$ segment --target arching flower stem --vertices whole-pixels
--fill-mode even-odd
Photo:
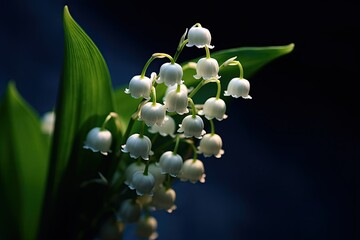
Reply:
[[[165,57],[169,59],[172,64],[176,63],[175,62],[174,58],[169,55],[170,54],[162,53],[155,53],[151,56],[155,58],[163,58]]]
[[[100,129],[102,131],[106,129],[106,124],[112,119],[113,119],[117,129],[119,131],[121,130],[121,126],[120,121],[118,114],[114,112],[110,112],[107,116],[102,125]]]
[[[192,117],[195,118],[197,113],[197,111],[194,103],[192,99],[193,98],[188,97],[188,101],[191,107],[192,111]]]
[[[243,79],[243,67],[241,63],[239,62],[241,61],[232,61],[228,64],[232,66],[233,66],[237,65],[239,68],[239,78],[242,79]]]
[[[157,101],[156,94],[156,89],[153,85],[151,89],[152,104],[154,106],[156,106]]]
[[[144,66],[141,73],[141,78],[143,78],[145,76],[147,68],[148,68],[150,64],[155,58],[156,57],[151,56]]]
[[[205,46],[206,56],[207,59],[210,59],[211,58],[210,54],[210,50],[209,50],[208,46]]]
[[[207,81],[203,79],[204,80],[201,80],[198,84],[189,94],[189,98],[193,97],[201,88],[203,86],[207,83]]]
[[[177,151],[179,146],[180,138],[178,133],[176,136],[176,141],[175,146],[173,151],[173,155],[176,155],[177,153]]]
[[[198,158],[197,151],[195,144],[192,142],[190,144],[193,150],[193,162],[196,162],[197,158]]]
[[[184,39],[186,40],[183,40],[181,44],[180,43],[177,49],[175,54],[174,55],[174,61],[176,62],[180,54],[185,46],[188,42],[188,39]]]
[[[219,100],[221,95],[221,84],[220,80],[217,79],[216,81],[217,85],[217,89],[216,100]]]

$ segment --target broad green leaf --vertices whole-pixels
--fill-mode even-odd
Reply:
[[[101,53],[93,42],[79,25],[75,21],[70,14],[67,6],[65,6],[63,18],[65,43],[64,56],[64,64],[61,79],[56,109],[56,120],[53,141],[51,156],[51,164],[50,173],[53,178],[53,182],[51,188],[56,191],[59,183],[70,163],[76,168],[83,164],[81,161],[87,161],[80,156],[85,152],[82,148],[87,133],[92,127],[100,126],[108,113],[114,110],[111,79],[107,65]]]
[[[1,208],[0,215],[0,239],[36,239],[36,237],[45,188],[48,166],[48,147],[45,135],[41,132],[40,121],[37,115],[33,110],[20,95],[17,91],[14,83],[10,82],[4,95],[0,102],[0,197],[0,204]]]
[[[216,59],[221,64],[230,58],[235,57],[241,62],[244,70],[244,77],[248,79],[251,83],[251,77],[263,67],[278,58],[291,52],[294,48],[294,44],[288,44],[290,45],[278,46],[252,47],[243,47],[218,51],[216,52],[211,52],[211,57]],[[132,98],[123,92],[126,86],[115,91],[115,99],[117,103],[122,103],[126,102],[126,104],[117,104],[117,111],[121,116],[122,121],[124,125],[128,122],[132,114],[137,108],[140,101]],[[228,66],[219,73],[221,75],[222,89],[226,88],[227,84],[231,79],[233,77],[239,77],[239,69],[234,66]],[[216,94],[216,84],[212,84],[210,83],[202,88],[195,96],[197,101],[203,101],[211,94]],[[196,74],[195,69],[187,68],[184,71],[183,79],[188,87],[195,87],[200,81],[192,77]],[[157,97],[159,102],[163,98],[166,89],[163,83],[157,87]],[[198,58],[183,63],[182,67],[189,62],[197,62]]]
[[[55,233],[59,239],[74,239],[88,231],[86,227],[93,226],[91,222],[98,209],[102,199],[102,188],[97,191],[82,187],[84,183],[99,178],[99,172],[106,177],[110,177],[117,162],[112,154],[105,156],[98,152],[94,153],[90,150],[83,148],[87,133],[94,127],[100,127],[109,113],[115,111],[111,78],[107,65],[100,51],[90,38],[71,16],[67,6],[65,6],[63,18],[64,30],[64,62],[55,112],[56,118],[51,152],[46,204],[43,211],[41,239],[49,239]],[[107,127],[113,133],[113,152],[120,146],[121,134],[115,127],[114,121],[110,121]],[[71,229],[63,232],[64,224],[71,220],[71,226],[65,225],[65,229]]]

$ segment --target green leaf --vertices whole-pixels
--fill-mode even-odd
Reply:
[[[10,82],[6,91],[0,103],[0,196],[0,204],[1,208],[0,215],[0,239],[36,239],[36,237],[45,188],[48,166],[48,146],[45,136],[41,131],[39,118],[30,106],[24,100],[17,91],[14,83]]]
[[[82,187],[84,183],[91,182],[101,174],[107,178],[111,176],[117,162],[113,154],[105,156],[98,152],[83,148],[87,133],[94,127],[101,127],[108,114],[115,111],[111,78],[107,65],[100,51],[90,38],[71,16],[67,6],[65,6],[63,18],[64,30],[64,61],[57,102],[55,110],[56,119],[51,152],[48,185],[47,184],[46,204],[44,208],[41,229],[41,239],[49,239],[56,232],[58,239],[75,239],[86,232],[91,233],[86,227],[92,226],[92,220],[102,202],[102,189],[93,190],[88,187]],[[106,128],[112,132],[113,138],[112,151],[116,154],[116,149],[120,147],[121,133],[115,126],[114,121],[110,121]]]
[[[81,168],[85,161],[90,161],[80,156],[90,151],[83,151],[83,145],[87,132],[92,128],[101,125],[107,114],[114,110],[111,79],[107,65],[101,53],[93,42],[79,25],[75,21],[70,14],[67,7],[65,5],[63,19],[65,40],[64,63],[56,109],[56,121],[51,156],[51,164],[50,173],[53,179],[51,187],[55,193],[65,172],[69,167],[69,163],[76,168]],[[99,158],[97,154],[92,154],[97,156]]]
[[[220,65],[230,58],[237,57],[236,60],[240,61],[244,71],[244,78],[248,79],[251,85],[251,77],[264,67],[266,65],[278,58],[291,52],[294,48],[294,43],[286,45],[280,46],[250,47],[244,47],[224,50],[211,53],[211,57],[216,59]],[[235,77],[239,77],[239,68],[236,66],[227,66],[219,72],[221,84],[222,94],[226,89],[229,81]],[[209,96],[215,96],[216,92],[216,84],[207,84],[206,86],[202,87],[200,91],[195,95],[194,100],[198,103],[204,103]],[[195,87],[200,81],[193,77],[196,73],[195,69],[187,68],[184,72],[184,76],[183,78],[187,86]],[[232,97],[224,98],[225,102],[232,98]],[[191,62],[197,62],[198,58],[191,60]]]
[[[216,52],[211,52],[211,57],[216,59],[221,64],[232,57],[236,57],[242,64],[244,71],[244,77],[248,79],[251,83],[251,77],[263,67],[278,58],[291,52],[294,48],[294,44],[288,44],[290,45],[278,46],[252,47],[243,47],[218,51]],[[117,112],[121,115],[121,119],[124,125],[128,122],[132,114],[137,108],[140,101],[132,98],[128,95],[124,93],[124,89],[128,86],[124,86],[115,91],[115,98],[117,103],[127,103],[117,105]],[[223,90],[227,87],[227,83],[232,79],[230,78],[239,76],[239,68],[232,66],[224,68],[219,74],[221,77],[221,81]],[[195,96],[197,101],[203,101],[211,94],[215,95],[216,91],[216,84],[206,84]],[[193,77],[196,73],[195,69],[186,68],[183,75],[183,79],[188,87],[194,87],[201,81],[194,78]],[[157,97],[159,102],[163,98],[166,90],[164,84],[162,84],[157,86]],[[197,62],[200,57],[186,62],[182,63],[182,67],[189,62]]]

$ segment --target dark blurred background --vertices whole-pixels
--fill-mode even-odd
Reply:
[[[62,16],[63,6],[67,4],[72,15],[98,46],[108,64],[114,87],[128,83],[132,76],[138,74],[151,54],[155,52],[174,53],[179,39],[185,30],[198,22],[211,31],[215,50],[244,46],[258,46],[296,44],[293,52],[272,62],[250,79],[252,100],[233,100],[228,108],[229,119],[215,125],[223,138],[225,154],[221,159],[209,158],[203,159],[207,176],[205,184],[176,183],[174,187],[177,193],[177,209],[172,214],[157,212],[159,239],[183,240],[187,239],[298,240],[359,240],[360,169],[359,106],[357,102],[359,95],[357,84],[359,72],[357,57],[359,22],[356,3],[344,1],[332,3],[317,3],[313,1],[282,2],[270,1],[195,1],[166,2],[148,1],[144,3],[136,1],[84,0],[55,1],[35,0],[0,0],[0,53],[0,94],[3,93],[8,81],[14,80],[20,93],[40,115],[52,109],[55,104],[63,55],[63,39]],[[179,62],[204,54],[202,50],[188,47],[180,57]],[[133,239],[131,226],[124,239]]]

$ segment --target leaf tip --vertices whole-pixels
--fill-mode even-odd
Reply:
[[[295,44],[293,43],[291,43],[287,45],[287,49],[289,53],[292,52],[295,46]]]
[[[17,93],[16,84],[14,80],[10,80],[8,83],[7,88],[7,92],[9,93],[13,93],[11,94]]]
[[[69,9],[67,5],[65,5],[64,8],[63,15],[64,13],[63,17],[64,15],[64,19],[67,18],[71,18],[71,13],[70,15]]]

